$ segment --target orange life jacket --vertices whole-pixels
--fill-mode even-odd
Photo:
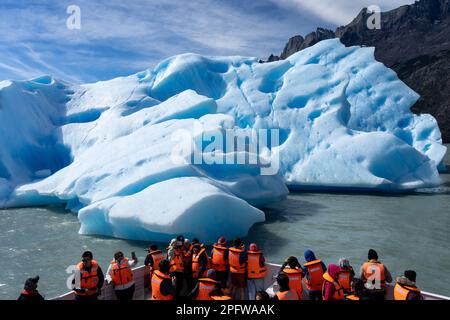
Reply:
[[[347,300],[352,300],[357,301],[355,300],[360,300],[360,298],[358,296],[354,295],[348,295],[344,298]]]
[[[248,251],[247,254],[248,254],[247,271],[248,279],[256,279],[265,278],[265,277],[267,273],[267,269],[265,265],[261,267],[260,262],[260,257],[262,256],[262,252],[260,251]]]
[[[170,272],[184,272],[183,257],[183,252],[175,252],[174,257],[170,262]]]
[[[232,300],[232,297],[226,295],[223,295],[219,296],[211,296],[211,300]]]
[[[322,261],[318,259],[317,259],[304,264],[304,266],[308,271],[309,277],[309,281],[306,277],[305,279],[305,283],[308,290],[313,291],[318,291],[322,289],[323,280],[323,276],[324,272],[322,266]]]
[[[246,273],[246,265],[245,263],[241,265],[240,262],[240,256],[243,251],[244,253],[244,249],[240,248],[230,247],[229,250],[229,259],[230,271],[233,273]]]
[[[408,300],[408,297],[411,292],[415,292],[420,294],[420,292],[421,292],[419,288],[412,286],[401,285],[398,283],[397,282],[394,288],[394,300]]]
[[[370,261],[363,264],[363,272],[362,276],[363,280],[367,283],[368,281],[372,283],[372,284],[376,284],[377,280],[378,280],[381,287],[380,289],[385,288],[386,286],[384,265],[381,263],[373,261]]]
[[[289,291],[279,292],[276,293],[276,297],[277,296],[279,300],[300,300],[300,298],[295,290],[291,289]]]
[[[150,254],[153,260],[153,265],[149,268],[151,268],[151,271],[158,270],[159,270],[159,263],[164,259],[164,255],[162,251],[160,250],[154,250],[156,251],[152,251],[148,254]]]
[[[289,278],[289,287],[297,292],[298,295],[301,301],[303,294],[303,286],[302,284],[303,270],[299,269],[284,268],[283,271]]]
[[[112,280],[116,286],[121,285],[125,285],[133,281],[133,273],[130,267],[129,268],[128,258],[124,258],[119,265],[115,260],[111,261],[111,276]]]
[[[207,278],[200,278],[198,281],[198,295],[195,300],[212,300],[211,296],[210,298],[210,293],[216,288],[217,282],[217,281]]]
[[[84,296],[97,294],[98,290],[98,284],[99,280],[98,273],[98,265],[97,261],[93,260],[91,262],[91,268],[89,272],[85,269],[83,261],[77,264],[77,268],[80,272],[80,288],[87,290],[84,292],[75,292],[76,295]]]
[[[198,272],[200,268],[200,261],[199,263],[200,257],[203,254],[207,255],[206,254],[206,251],[203,247],[197,254],[193,254],[192,259],[192,274],[193,278],[203,277],[206,275],[207,269],[208,266],[205,266],[206,268],[203,273],[204,274],[198,275]],[[207,261],[208,259],[208,257],[206,256]]]
[[[323,276],[324,282],[323,280],[322,289],[322,298],[324,301],[325,297],[325,288],[327,283],[330,283],[334,285],[335,292],[332,298],[332,300],[343,300],[344,298],[344,292],[343,287],[330,276],[328,272],[326,272]]]
[[[152,299],[153,300],[172,300],[174,299],[173,295],[169,295],[165,296],[161,294],[161,284],[164,280],[168,280],[171,281],[171,278],[167,275],[158,270],[156,270],[153,274],[151,279]]]
[[[352,269],[348,270],[343,270],[339,272],[338,276],[338,280],[339,284],[343,287],[346,292],[350,292],[351,290],[351,279]]]
[[[218,244],[214,244],[213,247],[212,255],[211,260],[212,268],[216,271],[226,271],[227,269],[227,262],[225,259],[225,254],[228,249],[225,247]]]

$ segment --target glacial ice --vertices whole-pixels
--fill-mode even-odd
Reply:
[[[290,189],[337,189],[402,191],[435,186],[440,183],[437,167],[443,159],[445,151],[435,119],[429,115],[415,115],[409,110],[418,98],[417,94],[400,81],[394,72],[375,60],[373,48],[345,47],[336,39],[321,42],[282,61],[260,64],[256,58],[234,57],[206,57],[194,54],[183,54],[166,59],[154,68],[129,76],[92,84],[74,85],[45,76],[27,81],[0,81],[0,207],[29,206],[62,203],[78,214],[83,234],[97,234],[130,239],[165,241],[180,233],[211,243],[221,234],[227,237],[244,236],[253,224],[264,221],[264,213],[259,208],[271,202],[283,200]],[[205,133],[229,130],[235,131],[253,129],[279,129],[279,146],[272,147],[269,157],[280,160],[278,175],[261,175],[260,164],[193,164],[188,161],[174,162],[171,156],[178,143],[172,138],[179,132],[191,133],[194,140]],[[227,154],[219,147],[213,155]],[[194,155],[202,147],[195,143]]]

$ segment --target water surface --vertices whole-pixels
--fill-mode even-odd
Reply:
[[[272,205],[266,209],[267,221],[252,228],[245,242],[257,242],[263,249],[269,262],[281,263],[289,254],[302,257],[304,249],[311,248],[327,263],[336,262],[341,257],[347,257],[357,269],[366,258],[368,249],[374,247],[394,276],[407,269],[414,269],[418,274],[418,285],[425,290],[450,296],[450,248],[450,174],[442,174],[443,185],[435,189],[404,195],[367,194],[299,193],[291,193],[284,202]],[[135,250],[142,263],[148,243],[79,235],[77,232],[80,226],[76,216],[58,207],[26,208],[0,211],[0,271],[0,299],[15,299],[21,290],[25,279],[38,274],[42,277],[38,287],[49,298],[66,291],[67,267],[78,262],[81,252],[90,249],[105,270],[114,252],[120,249],[127,253]],[[446,161],[450,166],[450,154]]]

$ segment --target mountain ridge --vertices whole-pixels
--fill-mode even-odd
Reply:
[[[367,28],[366,21],[371,14],[365,7],[348,25],[339,27],[334,31],[322,28],[318,28],[304,37],[298,35],[290,38],[282,52],[279,56],[272,55],[268,58],[268,62],[282,60],[323,40],[334,38],[338,38],[347,46],[359,45],[375,47],[375,56],[377,60],[396,71],[400,79],[422,96],[410,110],[418,114],[430,112],[436,119],[441,129],[443,141],[450,143],[450,0],[421,0],[409,5],[405,5],[389,11],[381,13],[381,30],[371,30]]]

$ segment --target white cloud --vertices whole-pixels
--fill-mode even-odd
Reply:
[[[338,26],[345,25],[352,21],[355,16],[360,12],[362,8],[374,5],[380,7],[382,11],[387,11],[398,7],[402,5],[414,3],[414,0],[270,0],[275,4],[297,10],[298,12],[303,13],[308,12],[313,14],[319,18],[329,22]]]

